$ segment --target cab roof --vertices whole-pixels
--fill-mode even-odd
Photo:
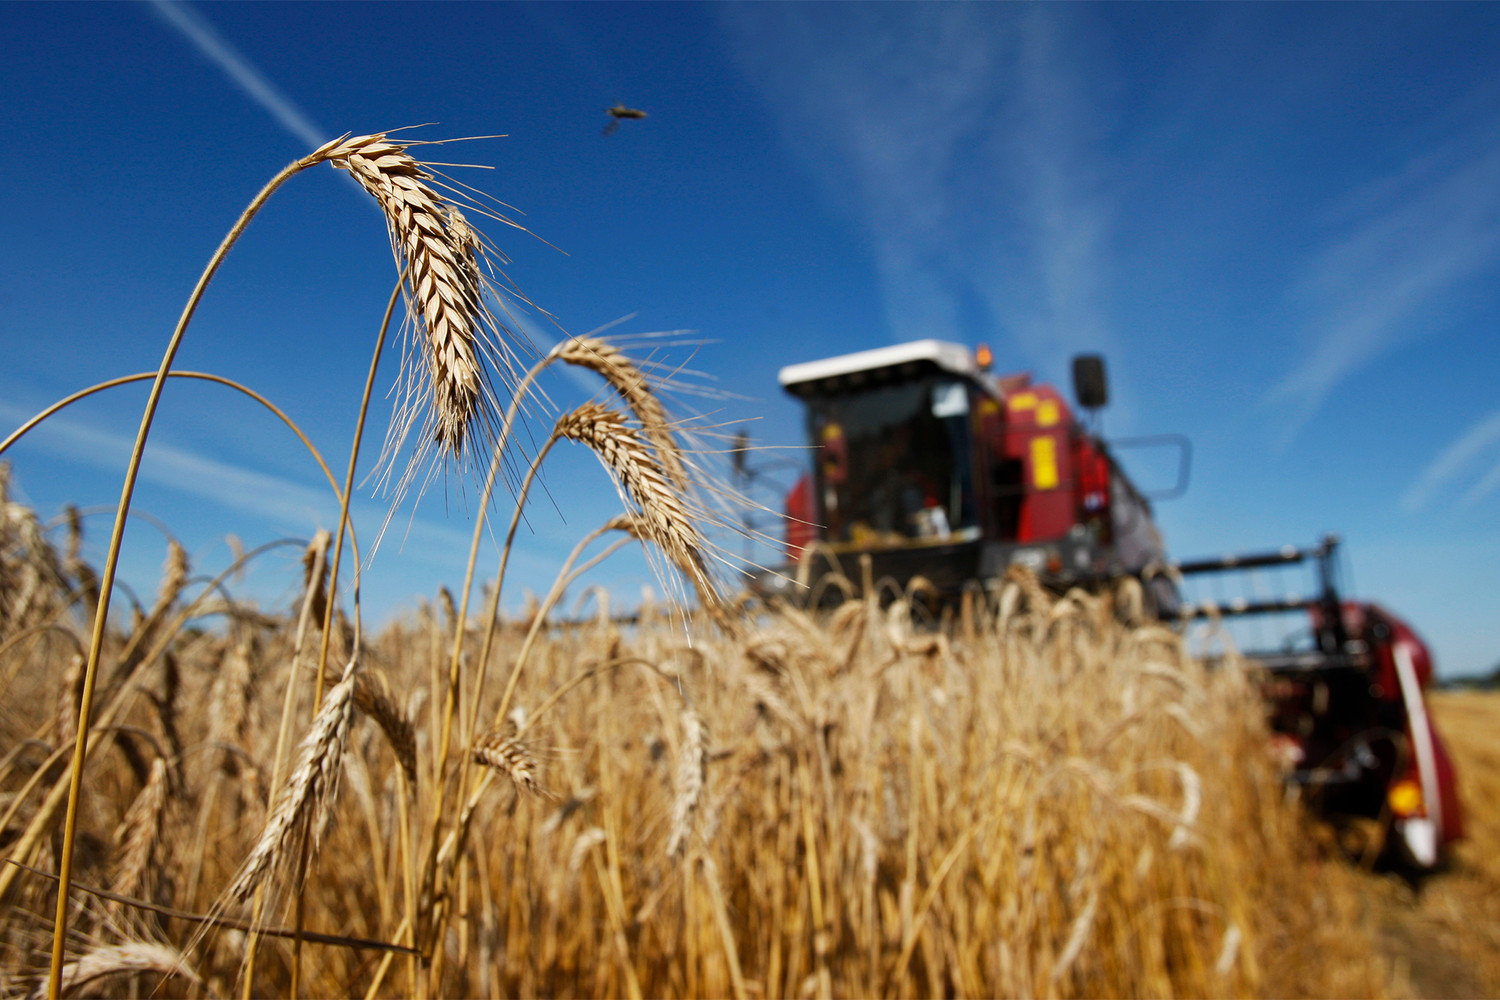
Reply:
[[[779,371],[778,381],[790,393],[801,395],[814,390],[814,383],[830,384],[829,388],[846,385],[859,380],[845,378],[856,374],[908,367],[914,372],[919,367],[927,365],[980,382],[986,381],[969,348],[958,344],[932,339],[926,339],[786,366]]]

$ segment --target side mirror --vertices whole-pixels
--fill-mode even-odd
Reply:
[[[1108,389],[1103,356],[1095,354],[1075,356],[1072,363],[1072,370],[1075,396],[1080,407],[1090,410],[1095,410],[1105,406],[1108,400]]]

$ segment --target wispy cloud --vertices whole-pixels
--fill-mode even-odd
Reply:
[[[1477,482],[1458,499],[1457,504],[1460,508],[1468,508],[1500,489],[1500,460],[1496,460],[1490,471]]]
[[[149,443],[142,462],[140,480],[253,517],[271,531],[303,535],[320,526],[329,527],[337,521],[339,505],[331,486],[319,487],[212,458],[161,440],[158,436]],[[131,452],[134,437],[55,416],[31,431],[30,438],[54,452],[103,470],[121,473]],[[451,553],[466,551],[470,541],[469,532],[413,518],[403,529],[414,551],[441,553],[446,564]],[[363,531],[371,539],[386,513],[382,506],[356,499],[351,515],[356,525],[371,525]],[[31,416],[31,412],[0,402],[0,420],[18,425]]]
[[[1429,504],[1437,495],[1453,487],[1488,453],[1494,465],[1458,499],[1458,506],[1465,507],[1474,504],[1500,487],[1500,409],[1474,423],[1437,456],[1422,472],[1401,497],[1401,505],[1405,510],[1415,512]]]
[[[747,77],[761,89],[787,140],[838,206],[869,234],[892,338],[934,336],[963,341],[1008,333],[1031,359],[1053,370],[1075,349],[1107,347],[1107,244],[1112,218],[1095,82],[1073,43],[1079,12],[1050,7],[935,5],[752,5],[721,8],[728,35]]]
[[[154,439],[149,445],[142,462],[141,479],[262,518],[283,528],[294,525],[304,530],[309,525],[331,520],[330,509],[336,514],[338,506],[330,490],[319,490],[279,477],[261,473],[205,457]],[[30,432],[30,439],[51,451],[102,469],[122,472],[132,450],[133,437],[70,420],[63,416],[53,416]],[[20,408],[0,403],[0,419],[18,424],[31,415]]]
[[[1357,193],[1345,208],[1345,233],[1315,257],[1298,293],[1308,312],[1305,340],[1310,346],[1302,362],[1269,392],[1265,400],[1283,413],[1282,442],[1289,442],[1347,377],[1376,358],[1430,331],[1444,298],[1477,276],[1496,273],[1500,248],[1500,136],[1491,125],[1443,150],[1420,158],[1392,177],[1384,178]]]
[[[227,41],[188,3],[180,0],[147,0],[153,11],[176,30],[208,60],[215,65],[254,102],[266,111],[281,125],[311,148],[322,144],[333,136],[312,122],[304,112]]]

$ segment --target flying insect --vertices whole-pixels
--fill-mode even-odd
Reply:
[[[612,118],[602,130],[602,134],[607,136],[612,134],[618,127],[621,121],[627,119],[644,119],[648,116],[645,111],[629,107],[617,101],[615,105],[605,110]]]

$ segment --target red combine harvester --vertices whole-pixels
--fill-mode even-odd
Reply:
[[[821,603],[858,590],[867,573],[877,589],[899,591],[920,577],[941,601],[991,586],[1013,565],[1026,566],[1051,588],[1094,587],[1125,576],[1142,578],[1154,614],[1181,622],[1207,616],[1239,618],[1293,612],[1302,616],[1304,644],[1248,654],[1265,666],[1268,712],[1293,781],[1329,816],[1379,820],[1387,843],[1408,866],[1435,867],[1462,827],[1451,764],[1426,710],[1422,692],[1433,672],[1428,650],[1406,624],[1376,605],[1341,600],[1335,585],[1333,538],[1318,548],[1170,564],[1148,499],[1123,472],[1110,447],[1171,443],[1181,449],[1178,484],[1160,498],[1182,491],[1189,453],[1186,439],[1172,436],[1109,442],[1080,422],[1058,390],[1024,375],[990,376],[988,351],[934,340],[924,340],[789,366],[780,371],[781,386],[804,403],[812,463],[785,497],[787,566],[756,578],[760,596]],[[1316,595],[1203,604],[1183,603],[1178,584],[1190,577],[1239,575],[1292,564],[1314,564],[1321,575]],[[1074,395],[1081,409],[1094,412],[1108,401],[1103,359],[1084,354],[1073,360]]]

